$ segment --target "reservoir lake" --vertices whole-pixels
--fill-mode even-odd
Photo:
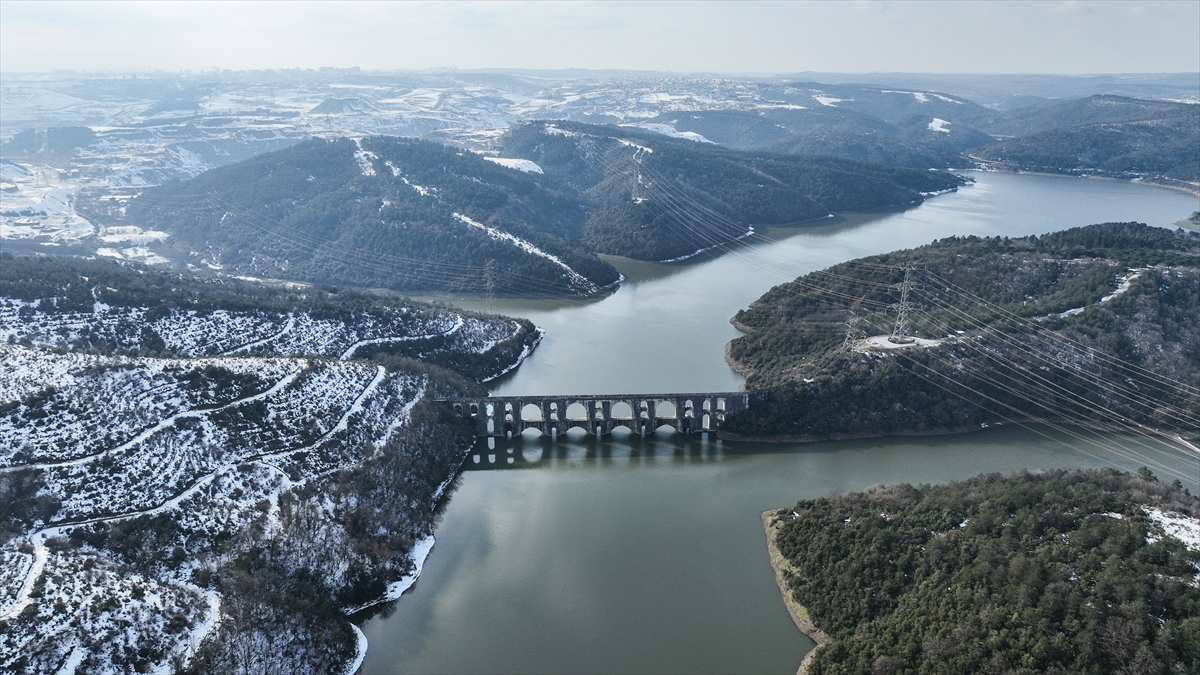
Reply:
[[[1169,444],[1150,447],[1113,434],[1087,442],[1048,428],[1010,426],[961,435],[890,438],[803,444],[731,443],[708,437],[659,434],[644,439],[618,434],[600,439],[573,433],[556,441],[531,436],[477,445],[470,454],[435,533],[436,543],[417,582],[404,596],[356,616],[370,646],[360,673],[793,673],[814,643],[795,629],[783,605],[767,557],[760,512],[808,499],[885,484],[946,482],[982,473],[1069,467],[1150,467],[1162,480],[1180,479],[1193,493],[1200,488],[1200,456]],[[613,259],[627,280],[614,294],[598,300],[452,300],[463,308],[528,318],[547,332],[541,344],[518,369],[491,384],[492,395],[600,394],[735,391],[743,381],[724,361],[725,344],[740,334],[727,320],[774,285],[845,260],[921,245],[953,235],[1024,236],[1114,220],[1170,226],[1200,208],[1200,199],[1189,194],[1146,184],[1055,176],[966,172],[977,182],[905,210],[837,216],[816,224],[764,229],[730,254],[677,266]]]

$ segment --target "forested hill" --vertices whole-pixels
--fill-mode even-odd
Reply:
[[[747,232],[748,226],[793,224],[841,211],[865,210],[920,201],[925,195],[954,189],[964,181],[953,174],[897,168],[864,161],[737,150],[665,136],[641,129],[565,122],[535,122],[510,130],[501,148],[502,155],[537,162],[550,179],[577,190],[590,209],[581,234],[584,242],[598,252],[652,260],[674,259],[724,243]]]
[[[780,553],[786,591],[808,611],[811,621],[832,638],[806,662],[809,675],[864,673],[1014,673],[1086,674],[1135,673],[1179,674],[1200,672],[1200,593],[1195,582],[1200,565],[1200,501],[1179,486],[1158,481],[1148,470],[1134,475],[1110,470],[983,475],[966,481],[931,487],[903,485],[801,502],[768,516],[769,531]]]
[[[150,189],[128,206],[128,218],[132,223],[168,231],[179,260],[256,276],[414,291],[436,290],[479,294],[556,295],[593,293],[618,281],[617,271],[574,242],[584,211],[575,194],[557,192],[530,174],[497,165],[477,155],[428,142],[390,137],[312,141],[207,172],[191,180]]]
[[[1157,176],[1194,183],[1200,179],[1200,106],[1165,102],[1146,102],[1109,96],[1091,98],[1079,103],[1089,105],[1056,106],[1060,126],[992,144],[971,153],[1002,168],[1071,174],[1092,173],[1118,177]],[[1027,122],[1034,128],[1042,126],[1050,110],[1028,120],[1012,120],[1011,127],[1020,128]],[[1085,123],[1069,123],[1076,119],[1086,119]]]
[[[1150,429],[1193,432],[1200,429],[1200,244],[1200,233],[1155,228],[1133,223],[1112,223],[1023,238],[948,238],[923,247],[846,262],[772,289],[733,319],[747,334],[729,343],[729,362],[747,376],[747,389],[774,387],[766,402],[730,419],[725,430],[740,435],[813,438],[968,430],[1005,422],[1079,423],[1141,434]],[[918,342],[898,346],[887,339],[896,329],[905,274],[911,282],[905,325],[898,330]]]
[[[311,141],[207,172],[191,180],[148,189],[120,214],[115,209],[90,214],[109,224],[127,223],[170,233],[171,258],[192,264],[255,276],[403,290],[516,295],[591,295],[617,283],[619,274],[594,254],[607,253],[651,260],[677,259],[714,246],[728,245],[755,225],[795,223],[841,212],[917,202],[926,194],[956,188],[963,180],[951,174],[900,169],[857,161],[740,152],[622,128],[564,123],[535,123],[511,130],[500,158],[489,158],[429,142],[391,137]]]
[[[1193,192],[1200,175],[1200,106],[1171,101],[1101,95],[1065,100],[1031,99],[1017,108],[980,106],[960,97],[929,91],[900,90],[869,85],[829,85],[812,82],[791,82],[770,90],[771,101],[751,110],[685,110],[668,112],[639,125],[671,134],[696,137],[737,149],[834,156],[914,168],[974,166],[981,162],[1001,169],[1150,179],[1171,184],[1183,180]]]

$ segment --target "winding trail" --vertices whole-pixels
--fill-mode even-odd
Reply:
[[[250,350],[256,347],[273,341],[292,331],[295,325],[295,318],[293,314],[289,312],[288,316],[288,320],[282,330],[266,338],[248,343],[222,353],[223,356],[230,356],[235,354],[244,350]]]
[[[122,521],[175,509],[185,500],[216,478],[246,462],[258,462],[276,469],[265,461],[270,458],[290,454],[299,450],[292,450],[285,453],[254,456],[225,464],[198,479],[174,497],[154,507],[113,515],[59,523],[34,533],[28,538],[34,549],[33,563],[29,567],[20,590],[12,603],[0,613],[0,622],[16,616],[32,602],[31,592],[44,571],[48,558],[48,550],[45,543],[49,538],[63,536],[68,529],[91,524]],[[377,371],[333,429],[307,448],[315,447],[326,441],[334,434],[347,428],[349,418],[362,409],[363,401],[379,387],[387,372],[383,366],[377,366]],[[260,399],[286,386],[304,370],[304,366],[299,367],[269,390],[222,406],[224,408],[244,402]],[[202,626],[208,632],[219,622],[219,611],[213,613],[214,599],[206,593],[211,615]],[[190,414],[195,416],[212,412],[222,408],[216,408],[205,411],[192,411],[171,417],[171,420]],[[189,652],[204,639],[204,635],[193,635],[189,642]],[[145,433],[145,437],[169,425],[161,423]],[[66,463],[44,466],[54,466],[78,463],[88,458],[84,458]],[[403,413],[411,411],[411,405],[407,405]],[[214,600],[219,610],[219,596]]]
[[[49,469],[77,465],[103,456],[107,454],[123,451],[145,441],[157,433],[171,427],[178,419],[198,418],[245,403],[253,402],[269,396],[290,384],[308,366],[307,361],[302,361],[300,365],[270,388],[262,392],[227,403],[213,408],[188,410],[164,419],[157,424],[145,430],[129,441],[118,446],[88,455],[65,461],[0,467],[0,474],[26,469]]]
[[[347,360],[351,358],[358,348],[372,344],[382,344],[394,342],[401,342],[449,336],[458,332],[464,326],[464,320],[462,315],[456,315],[456,324],[444,332],[419,335],[368,339],[359,341],[354,343],[339,356],[339,360]]]

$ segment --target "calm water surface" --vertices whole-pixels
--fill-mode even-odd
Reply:
[[[437,542],[417,585],[400,600],[363,619],[369,646],[363,673],[687,672],[792,673],[812,644],[788,619],[767,563],[759,513],[804,499],[894,482],[931,483],[964,478],[981,472],[1060,467],[1153,466],[1160,476],[1181,477],[1192,490],[1200,489],[1200,464],[1194,456],[1117,437],[1086,443],[1047,429],[997,428],[970,435],[792,445],[741,444],[664,435],[648,439],[571,437],[554,444],[533,437],[477,447],[436,531]],[[743,380],[723,362],[724,344],[738,335],[727,319],[774,285],[843,260],[919,245],[954,234],[1025,236],[1098,222],[1135,220],[1168,227],[1200,207],[1191,195],[1152,186],[1060,177],[974,173],[977,183],[907,211],[838,217],[819,227],[776,229],[732,255],[681,267],[617,261],[630,282],[600,301],[495,301],[492,310],[530,319],[548,332],[541,346],[518,370],[492,387],[496,395],[705,391],[736,390]],[[482,301],[460,301],[463,308],[489,309]]]

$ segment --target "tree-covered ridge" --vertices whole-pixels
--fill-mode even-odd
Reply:
[[[169,232],[170,256],[178,261],[264,277],[402,290],[535,296],[598,293],[618,282],[619,274],[594,254],[607,253],[651,260],[675,259],[736,240],[755,224],[787,224],[823,217],[834,211],[861,210],[920,201],[925,194],[952,189],[963,182],[956,176],[846,160],[744,152],[672,139],[638,130],[569,123],[534,123],[513,129],[503,143],[502,155],[537,162],[542,173],[507,168],[476,154],[425,141],[387,137],[308,142],[207,172],[193,179],[148,189],[122,212],[110,205],[96,204],[88,215],[109,224],[126,223]]]
[[[891,121],[846,107],[813,106],[783,106],[755,111],[720,110],[687,112],[662,116],[656,122],[669,124],[678,131],[698,133],[709,140],[731,148],[792,154],[829,156],[915,169],[967,167],[972,163],[961,153],[965,149],[992,142],[993,137],[973,129],[965,124],[953,124],[938,132],[928,128],[935,115],[958,120],[957,109],[929,111]]]
[[[1179,108],[1163,111],[1144,111],[1130,119],[1065,126],[991,144],[972,153],[979,158],[1002,168],[1070,174],[1093,173],[1118,177],[1159,176],[1177,180],[1194,182],[1200,179],[1200,110],[1197,106],[1178,104]]]
[[[177,259],[198,265],[204,263],[258,276],[410,291],[552,295],[594,292],[619,280],[615,269],[567,240],[581,218],[576,200],[547,190],[523,173],[488,162],[478,155],[423,141],[379,137],[359,140],[310,141],[207,172],[191,180],[150,189],[128,206],[129,222],[170,232]]]
[[[951,174],[903,169],[855,160],[742,151],[670,138],[640,129],[565,122],[548,122],[523,125],[510,131],[502,145],[502,154],[536,161],[552,179],[577,189],[591,206],[582,231],[583,242],[600,252],[652,260],[673,259],[727,243],[754,225],[786,225],[827,216],[830,212],[864,210],[920,201],[927,194],[954,189],[964,181]]]
[[[950,238],[923,247],[843,263],[774,288],[732,320],[748,334],[729,343],[729,361],[747,375],[747,389],[772,388],[766,402],[730,419],[725,430],[741,435],[820,438],[877,434],[962,430],[1011,421],[1075,422],[1105,426],[1139,424],[1167,430],[1200,430],[1200,286],[1200,236],[1130,223],[1077,228],[1040,237],[1008,238]],[[928,341],[899,349],[885,340],[895,329],[905,266],[911,265],[906,335]]]
[[[1066,100],[1030,99],[1026,105],[1013,108],[981,106],[960,97],[929,91],[899,90],[868,85],[829,85],[813,82],[794,82],[774,86],[770,94],[773,101],[754,110],[697,110],[666,113],[644,124],[702,136],[707,140],[736,149],[843,157],[917,169],[973,166],[981,163],[1001,169],[1148,179],[1194,189],[1200,170],[1200,109],[1181,102],[1101,95]]]
[[[789,564],[787,581],[794,599],[805,607],[814,623],[834,639],[818,649],[807,669],[812,675],[842,673],[1058,673],[1067,674],[1150,673],[1181,674],[1200,670],[1200,547],[1188,548],[1169,528],[1172,520],[1186,529],[1200,527],[1200,501],[1178,486],[1159,482],[1145,470],[1138,476],[1109,469],[1097,471],[1060,470],[1004,476],[993,474],[941,486],[899,486],[801,502],[773,513],[774,541]]]

